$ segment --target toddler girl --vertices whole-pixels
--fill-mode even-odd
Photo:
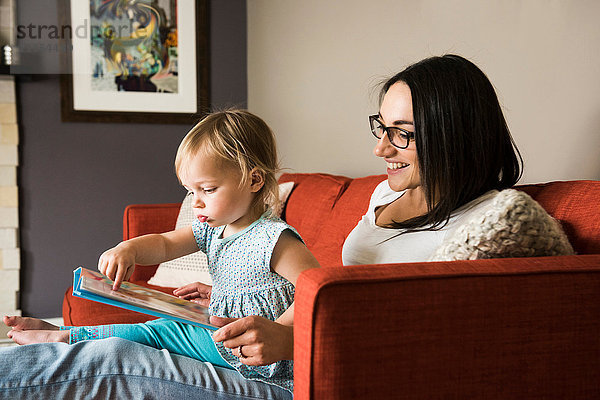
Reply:
[[[190,131],[179,146],[175,162],[177,176],[193,198],[192,206],[197,219],[192,226],[161,234],[146,235],[123,242],[101,255],[98,269],[113,280],[115,290],[132,275],[135,264],[152,265],[186,255],[199,250],[206,253],[214,287],[196,283],[174,290],[175,295],[209,305],[209,314],[223,317],[238,318],[250,315],[259,315],[286,325],[293,325],[294,286],[299,273],[319,265],[305,246],[297,232],[275,215],[278,204],[278,187],[275,174],[278,168],[275,141],[271,131],[264,121],[249,112],[232,110],[208,115]],[[293,390],[292,361],[286,360],[265,366],[251,366],[253,351],[252,346],[229,349],[213,341],[210,330],[161,318],[141,324],[125,324],[90,327],[54,327],[42,324],[34,327],[25,320],[13,316],[11,335],[16,342],[63,341],[72,344],[82,340],[99,339],[116,336],[239,371],[246,378],[259,380]]]

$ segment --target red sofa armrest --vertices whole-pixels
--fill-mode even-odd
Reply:
[[[127,240],[139,236],[152,233],[160,233],[169,231],[174,229],[181,204],[172,203],[166,204],[152,204],[130,205],[125,208],[123,219],[123,240]],[[149,266],[144,266],[136,265],[134,273],[130,279],[132,281],[146,281],[150,279],[156,271],[157,265]]]
[[[478,398],[596,398],[600,395],[600,255],[569,256],[322,268],[309,270],[299,275],[296,290],[294,357],[295,399]]]

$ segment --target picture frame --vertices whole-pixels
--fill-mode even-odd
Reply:
[[[193,124],[209,110],[209,25],[208,0],[137,0],[125,2],[120,0],[59,0],[59,11],[63,17],[63,48],[69,50],[63,52],[61,82],[61,118],[63,122],[98,122],[176,124]]]

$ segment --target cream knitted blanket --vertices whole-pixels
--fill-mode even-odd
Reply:
[[[498,193],[491,202],[489,206],[483,209],[449,235],[431,257],[429,261],[444,261],[489,258],[526,257],[565,255],[574,254],[574,251],[561,227],[559,222],[553,218],[534,200],[524,192],[512,189],[506,189]]]

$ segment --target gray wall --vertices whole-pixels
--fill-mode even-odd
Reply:
[[[263,117],[277,135],[279,155],[283,166],[299,172],[326,172],[354,177],[385,173],[386,167],[382,160],[372,154],[375,142],[368,128],[367,116],[378,111],[378,85],[409,64],[430,56],[451,53],[463,55],[477,64],[488,76],[496,89],[512,134],[524,158],[525,166],[522,183],[546,182],[551,180],[600,179],[600,56],[599,1],[535,0],[510,1],[502,0],[354,0],[334,1],[312,0],[253,0],[248,2],[248,108]]]
[[[80,264],[95,269],[98,257],[104,250],[118,243],[122,237],[122,215],[126,205],[136,203],[180,202],[185,193],[180,187],[174,173],[173,162],[177,146],[189,127],[184,125],[75,123],[62,123],[60,119],[60,84],[57,76],[35,76],[32,80],[19,79],[17,89],[21,136],[20,173],[20,205],[22,262],[21,283],[21,308],[25,316],[52,317],[61,315],[62,298],[72,279],[72,270]],[[210,4],[211,29],[210,34],[211,62],[211,104],[215,107],[236,105],[245,107],[247,96],[246,55],[246,0],[212,0]],[[44,23],[57,24],[56,2],[27,1],[19,2],[18,23],[26,25],[41,19]]]

